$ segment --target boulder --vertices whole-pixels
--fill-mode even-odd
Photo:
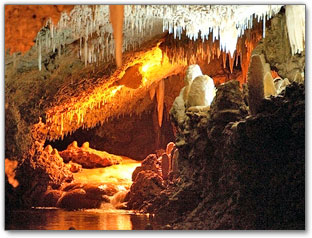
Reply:
[[[82,165],[81,165],[77,163],[75,163],[71,161],[69,161],[69,163],[67,165],[71,172],[74,173],[80,172],[82,169]]]
[[[158,196],[163,189],[165,188],[163,179],[162,179],[160,175],[150,170],[145,170],[147,171],[142,171],[138,173],[135,180],[132,185],[131,184],[130,191],[128,197],[128,208],[133,209],[139,209],[143,204],[143,203],[148,201]]]
[[[59,190],[55,190],[51,189],[53,190],[47,190],[42,199],[40,206],[49,207],[56,207],[58,201],[63,194],[64,192]]]
[[[78,147],[76,142],[74,141],[73,143],[68,146],[66,150],[59,152],[60,156],[67,162],[71,161],[75,163],[81,164],[83,168],[93,168],[110,166],[115,164],[119,164],[121,162],[122,158],[118,156],[107,153],[108,152],[100,151],[96,150],[89,147],[89,143],[85,142],[82,147]]]
[[[60,198],[57,203],[57,207],[68,209],[70,210],[83,209],[99,208],[101,204],[101,200],[97,200],[88,198],[86,191],[84,189],[78,188],[79,189],[75,189],[68,192],[64,192],[62,196]]]
[[[135,181],[136,177],[141,171],[145,171],[150,170],[160,175],[160,163],[157,158],[156,154],[150,154],[142,161],[141,166],[136,167],[136,168],[132,174],[132,181]]]

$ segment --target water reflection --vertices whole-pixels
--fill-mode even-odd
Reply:
[[[22,210],[10,212],[6,218],[6,229],[13,230],[67,230],[72,227],[78,230],[144,230],[148,223],[152,225],[153,229],[159,229],[159,227],[154,220],[153,216],[149,216],[145,214],[137,214],[131,211],[119,210],[110,210],[94,209],[74,211],[68,211],[60,209],[50,208],[39,208],[41,209]]]

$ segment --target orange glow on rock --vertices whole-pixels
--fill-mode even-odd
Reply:
[[[272,70],[271,69],[271,74],[273,78],[274,79],[278,77],[280,77],[278,73],[276,71]]]
[[[61,138],[68,134],[70,134],[79,128],[91,128],[99,124],[102,124],[108,120],[123,115],[133,113],[139,114],[141,109],[137,102],[141,99],[145,97],[147,92],[153,83],[157,84],[162,79],[180,72],[186,65],[186,61],[180,61],[170,62],[168,57],[159,47],[160,41],[154,47],[144,52],[139,52],[132,54],[130,59],[119,69],[114,72],[108,79],[103,79],[103,83],[95,87],[90,91],[71,98],[70,101],[52,107],[46,111],[46,123],[48,131],[48,139],[51,140]],[[131,68],[137,65],[142,65],[139,70],[143,77],[142,81],[138,81],[138,87],[130,87],[122,83],[124,78]],[[131,81],[132,74],[126,76],[130,79]],[[133,78],[134,82],[137,79]]]
[[[15,189],[19,184],[18,180],[15,179],[15,170],[18,164],[18,162],[16,161],[11,160],[7,159],[5,159],[5,173],[8,178],[8,181]]]

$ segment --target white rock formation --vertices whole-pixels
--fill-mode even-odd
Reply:
[[[124,5],[124,11],[123,32],[124,40],[122,43],[122,52],[139,47],[143,42],[148,40],[161,33],[167,31],[175,36],[174,38],[181,39],[182,32],[185,32],[186,36],[192,40],[196,40],[200,37],[203,41],[208,39],[209,33],[213,41],[220,40],[220,47],[222,51],[233,54],[235,50],[238,37],[244,34],[245,30],[252,28],[254,18],[258,21],[263,21],[263,33],[265,33],[265,21],[269,19],[279,12],[282,5]],[[67,44],[74,41],[79,41],[80,49],[78,55],[86,64],[113,59],[115,52],[115,45],[113,41],[113,31],[109,19],[109,5],[76,5],[70,13],[62,13],[61,17],[57,25],[54,25],[51,19],[47,22],[45,30],[38,33],[36,41],[38,53],[39,71],[41,67],[41,51],[56,51],[56,48],[60,54],[62,48]],[[290,17],[288,18],[296,21],[296,26],[300,26],[298,39],[289,38],[295,45],[294,51],[302,49],[302,44],[298,43],[302,37],[302,22],[305,16],[299,15],[300,19],[293,18],[297,12],[296,7],[286,11]],[[296,28],[289,28],[289,33],[297,29]],[[121,50],[118,48],[119,58]],[[295,36],[293,32],[290,36]]]
[[[185,86],[180,90],[180,94],[179,95],[175,100],[170,111],[170,113],[175,119],[178,124],[181,125],[183,124],[185,117],[185,112],[186,108],[185,107],[191,85],[194,79],[198,76],[202,75],[201,69],[198,65],[194,64],[189,66],[186,71],[184,80]]]
[[[269,94],[269,92],[272,92],[274,87],[274,83],[272,88],[273,79],[272,78],[272,83],[270,77],[271,73],[270,66],[266,63],[263,55],[252,55],[251,60],[248,71],[247,81],[248,89],[248,95],[249,107],[250,109],[252,114],[256,114],[263,98]],[[265,77],[267,82],[266,86],[265,85]],[[265,89],[266,91],[267,91],[265,96]],[[263,88],[265,87],[267,88],[266,89]]]
[[[305,48],[305,5],[286,5],[286,18],[287,30],[290,44],[292,52],[293,55],[297,53],[301,53]]]
[[[286,88],[286,86],[290,84],[289,80],[287,78],[283,79],[279,77],[278,77],[274,79],[274,84],[276,89],[276,93],[279,94]]]
[[[213,79],[206,75],[202,75],[195,78],[192,83],[189,92],[187,99],[187,104],[186,102],[187,107],[202,106],[210,106],[211,103],[215,95],[215,88],[214,84]]]
[[[301,73],[297,72],[294,78],[294,81],[298,83],[303,84],[304,82],[304,72]]]

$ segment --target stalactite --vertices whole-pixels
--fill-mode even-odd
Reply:
[[[121,51],[133,50],[140,46],[143,42],[162,32],[167,31],[178,41],[182,40],[184,35],[193,42],[199,40],[203,42],[209,41],[214,42],[218,41],[220,47],[217,51],[217,56],[220,57],[220,49],[233,57],[238,37],[243,35],[245,31],[253,26],[252,22],[253,18],[263,21],[263,33],[265,37],[265,21],[280,11],[281,5],[181,5],[177,6],[173,5],[132,5],[119,6],[124,8],[124,41],[121,40],[121,30],[122,17],[121,10],[115,11],[120,15],[118,27],[119,31],[113,31],[114,37],[118,42],[118,48],[113,45],[112,28],[110,20],[109,8],[118,8],[118,6],[98,5],[94,6],[82,5],[76,5],[69,15],[63,12],[57,25],[54,25],[50,18],[47,23],[49,26],[45,35],[38,34],[37,41],[39,37],[45,43],[44,47],[46,51],[51,50],[55,53],[55,48],[66,47],[66,39],[79,40],[84,41],[84,58],[85,64],[98,62],[102,56],[99,52],[105,52],[105,60],[112,60],[115,50],[118,56],[118,65],[120,66]],[[89,51],[88,48],[89,43],[93,47],[90,60],[87,55]],[[300,39],[291,40],[301,49]],[[193,55],[186,58],[190,64],[194,59]],[[302,17],[296,21],[302,27]],[[94,42],[88,42],[90,34]],[[303,28],[301,27],[300,35],[304,34]],[[200,47],[198,52],[202,55],[202,47]],[[46,43],[48,37],[51,44]],[[51,45],[52,49],[47,49],[48,45]],[[212,54],[212,59],[214,58],[216,54]],[[114,20],[112,25],[116,26]],[[82,52],[80,47],[80,58]],[[119,32],[117,39],[116,32]]]
[[[286,18],[287,30],[291,48],[292,52],[293,55],[297,53],[301,53],[304,50],[305,46],[305,5],[286,5]]]
[[[162,126],[163,111],[164,105],[164,96],[165,86],[163,78],[159,83],[158,86],[156,94],[157,102],[158,121],[159,128],[160,127]]]
[[[153,100],[154,99],[155,93],[155,87],[151,87],[150,91],[149,89],[150,99]]]

